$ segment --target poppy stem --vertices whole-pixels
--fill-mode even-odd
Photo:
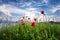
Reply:
[[[11,40],[11,34],[9,37],[9,40]]]

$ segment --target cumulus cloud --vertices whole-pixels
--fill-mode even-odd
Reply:
[[[23,0],[19,3],[22,4],[20,7],[28,7],[39,6],[47,5],[49,1],[50,0],[40,0],[38,1],[32,0],[28,2],[24,2]]]
[[[42,2],[46,4],[50,1],[48,0],[43,0]]]
[[[21,5],[20,7],[32,7],[32,2],[21,2],[21,3],[18,3],[18,6],[20,4]],[[22,4],[22,5],[21,5]]]
[[[60,10],[60,3],[54,6],[52,6],[52,9],[51,7],[50,12],[55,14],[56,11]],[[55,18],[55,22],[60,22],[60,16],[54,15],[53,16],[54,20]],[[58,12],[57,11],[57,13],[58,13]]]
[[[11,13],[22,14],[29,16],[32,18],[37,15],[35,13],[36,8],[27,8],[23,10],[23,9],[18,8],[11,5],[5,4],[1,5],[0,6],[0,11],[1,11],[5,14],[9,16],[13,16],[12,15]],[[35,11],[33,12],[30,11]]]
[[[36,15],[36,12],[38,14],[41,12],[38,12],[38,8],[30,7],[28,7],[24,9],[19,8],[8,4],[2,4],[4,5],[0,5],[0,11],[1,11],[5,14],[9,16],[13,16],[12,13],[17,14],[24,14],[24,16],[27,16],[31,18],[31,21],[35,16],[38,17],[40,16]],[[54,7],[51,8],[53,9],[49,10],[53,13],[54,13],[58,10],[60,10],[60,5],[58,5]],[[24,7],[27,5],[27,6],[31,6],[32,2],[28,3],[30,4],[26,3],[23,5],[21,6]],[[46,0],[43,1],[47,3],[49,2]],[[41,5],[41,3],[37,3],[36,5],[39,5],[37,4]],[[36,3],[35,0],[34,3]],[[42,18],[41,15],[40,17]],[[18,16],[18,18],[19,18],[19,17]],[[16,17],[16,19],[17,19],[17,18]],[[15,19],[14,18],[14,20],[15,20]]]
[[[52,7],[51,12],[54,13],[58,10],[60,10],[60,5],[55,5],[57,6]]]
[[[6,10],[6,6],[5,5],[1,5],[0,7],[0,11],[1,11],[7,15],[11,16],[8,10]]]
[[[43,1],[39,1],[38,3],[34,1],[32,1],[36,4],[33,6],[40,6],[47,5],[49,1],[50,0],[41,0]]]
[[[26,8],[25,10],[33,12],[31,11],[37,11],[37,8]]]

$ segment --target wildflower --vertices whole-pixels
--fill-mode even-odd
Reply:
[[[21,21],[22,26],[23,25],[25,25],[25,23],[23,19]]]
[[[17,21],[16,22],[17,24]]]
[[[23,19],[19,20],[22,22],[23,22]]]
[[[25,24],[24,20],[22,23],[23,27]]]
[[[22,26],[23,25],[24,27],[25,23],[25,20],[23,16],[20,20]]]
[[[44,11],[41,11],[41,13],[43,17],[43,23],[44,21],[44,15],[45,17]]]
[[[45,15],[43,10],[42,12],[41,10],[41,14]]]
[[[31,22],[30,18],[28,18],[27,22]]]
[[[24,17],[23,18],[24,20]]]
[[[41,14],[44,14],[44,11],[41,11]]]
[[[34,21],[38,20],[36,19],[38,18],[34,18]]]
[[[32,27],[35,27],[36,25],[35,21],[34,23],[33,21],[31,24]]]
[[[30,20],[30,18],[27,19]]]

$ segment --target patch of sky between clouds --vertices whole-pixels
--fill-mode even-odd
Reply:
[[[20,13],[22,14],[15,13],[11,13],[11,15],[16,17],[17,16],[23,16],[25,14]]]
[[[5,3],[12,2],[19,2],[21,0],[1,0]]]
[[[58,5],[56,4],[60,3],[60,0],[49,0],[49,3],[52,5]]]

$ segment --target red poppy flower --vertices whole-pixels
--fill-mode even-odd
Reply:
[[[44,11],[41,11],[41,14],[44,14]]]
[[[11,35],[12,33],[13,32],[8,32],[8,35]]]
[[[31,24],[32,27],[35,27],[36,25],[35,21],[34,23],[33,21]]]

